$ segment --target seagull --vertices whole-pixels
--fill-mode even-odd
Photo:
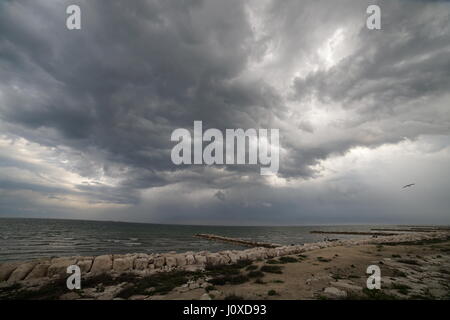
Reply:
[[[412,184],[408,184],[402,187],[402,189],[408,188],[413,186],[416,184],[414,183],[410,183]]]

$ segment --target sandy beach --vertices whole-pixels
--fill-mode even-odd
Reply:
[[[408,232],[394,235],[351,240],[330,241],[273,248],[260,247],[243,250],[230,250],[217,253],[202,252],[172,253],[157,255],[134,254],[126,255],[108,255],[93,257],[66,257],[0,264],[0,299],[47,299],[75,300],[80,299],[111,300],[115,299],[146,300],[176,299],[191,300],[203,300],[226,299],[234,300],[295,299],[450,299],[450,232],[441,230],[425,232]],[[67,266],[77,264],[82,271],[81,289],[69,290],[66,284]],[[367,290],[366,280],[370,276],[366,272],[369,265],[379,266],[381,273],[381,290]]]

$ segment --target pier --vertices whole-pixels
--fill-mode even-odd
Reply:
[[[245,246],[254,247],[275,248],[280,246],[282,245],[277,244],[260,242],[254,241],[245,240],[237,238],[224,237],[222,236],[211,234],[196,234],[195,237],[203,238],[209,240],[226,242]]]

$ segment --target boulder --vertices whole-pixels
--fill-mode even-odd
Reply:
[[[59,297],[59,300],[75,300],[80,298],[80,295],[78,293],[74,292],[69,292],[64,294]]]
[[[21,263],[15,262],[11,263],[6,263],[0,264],[0,282],[8,280],[8,279],[13,272],[20,264]]]
[[[93,259],[87,259],[85,260],[80,260],[75,263],[79,266],[82,273],[88,273],[90,270],[92,265]]]
[[[186,255],[186,264],[189,265],[193,265],[197,262],[196,261],[193,254],[190,254]]]
[[[139,270],[143,270],[147,269],[149,263],[149,259],[148,258],[138,257],[134,262],[134,269]]]
[[[50,267],[50,263],[38,263],[26,277],[25,279],[27,280],[34,279],[42,278],[47,276],[49,267]]]
[[[120,273],[121,272],[129,271],[129,270],[133,269],[133,265],[134,259],[131,257],[125,257],[121,258],[118,258],[113,260],[113,270]]]
[[[203,265],[207,263],[207,259],[206,255],[200,255],[196,254],[195,256],[194,254],[194,259],[195,257],[196,264],[200,264]]]
[[[165,262],[166,266],[170,267],[174,267],[177,266],[177,261],[175,256],[171,255],[170,255],[165,258]]]
[[[179,254],[175,256],[176,262],[177,265],[180,266],[185,266],[187,264],[187,260],[185,255],[183,254]]]
[[[162,268],[165,264],[165,257],[161,256],[154,258],[154,263],[153,263],[155,268]]]
[[[324,289],[324,293],[327,294],[340,298],[345,298],[347,295],[348,294],[344,291],[334,287],[328,287]]]
[[[200,298],[200,300],[212,300],[209,294],[208,293],[204,293]]]
[[[214,265],[218,265],[222,263],[220,255],[215,253],[211,253],[206,255],[206,260],[207,264]]]
[[[75,265],[76,263],[76,259],[74,258],[59,258],[57,259],[53,259],[51,260],[51,264],[48,269],[48,273],[47,274],[49,277],[58,276],[62,277],[67,275],[67,267],[71,265]]]
[[[98,256],[95,258],[91,268],[90,273],[101,273],[109,271],[112,269],[112,256],[110,255],[100,255],[102,256]]]
[[[30,273],[37,263],[38,262],[32,261],[31,262],[23,263],[18,266],[11,274],[8,279],[8,282],[13,282],[23,280]]]

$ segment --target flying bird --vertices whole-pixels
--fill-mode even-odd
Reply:
[[[402,189],[408,188],[413,186],[416,184],[414,183],[410,183],[412,184],[408,184],[402,187]]]

